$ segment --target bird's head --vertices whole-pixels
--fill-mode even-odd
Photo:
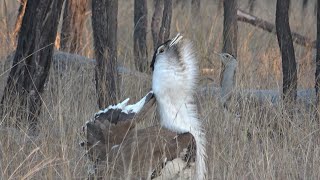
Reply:
[[[151,67],[153,72],[153,88],[155,91],[156,96],[159,89],[163,90],[169,88],[177,88],[183,85],[182,84],[186,85],[182,88],[188,89],[192,89],[195,84],[197,80],[198,71],[197,60],[195,54],[192,43],[187,39],[183,38],[179,33],[172,39],[167,41],[159,46],[154,53],[153,58],[151,63]]]
[[[222,63],[224,66],[228,66],[232,65],[233,66],[237,66],[238,64],[238,63],[237,59],[233,56],[227,53],[219,53],[220,59]]]
[[[167,66],[169,68],[176,67],[177,69],[182,68],[185,66],[185,60],[183,56],[183,55],[187,53],[184,51],[192,51],[191,44],[188,40],[182,38],[184,37],[179,34],[174,38],[158,46],[158,47],[154,53],[151,65],[152,70],[154,70],[159,64],[159,67],[164,68]]]

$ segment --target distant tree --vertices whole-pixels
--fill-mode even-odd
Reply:
[[[200,7],[201,5],[200,0],[191,0],[191,12],[192,16],[196,18],[197,17],[199,16],[200,12]]]
[[[223,31],[223,50],[221,51],[234,55],[232,56],[237,57],[237,35],[238,31],[237,18],[237,0],[224,0],[224,4],[223,2],[224,8],[224,12]]]
[[[151,28],[152,36],[153,40],[153,44],[154,50],[156,50],[158,43],[159,33],[162,16],[163,10],[163,0],[154,0],[154,12],[152,17]]]
[[[257,0],[249,0],[248,4],[249,6],[249,12],[252,13],[253,13],[255,7],[256,1]]]
[[[20,30],[22,21],[24,15],[27,2],[27,0],[21,0],[20,2],[20,6],[19,6],[17,18],[15,24],[14,33],[13,31],[13,35],[15,38],[18,34]]]
[[[60,13],[62,8],[63,0],[43,0],[39,1],[35,0],[28,0],[26,6],[20,31],[19,30],[18,42],[11,70],[7,82],[1,102],[2,117],[10,118],[15,117],[19,124],[23,123],[28,125],[30,131],[36,133],[37,129],[38,117],[40,113],[42,102],[41,94],[48,76],[53,54],[53,45],[57,32]],[[17,106],[17,111],[14,110]]]
[[[293,44],[289,21],[288,10],[289,12],[289,0],[277,0],[276,9],[276,29],[279,47],[280,47],[282,59],[283,82],[283,98],[284,102],[289,102],[293,103],[296,99],[297,95],[297,71]]]
[[[318,3],[317,6],[317,32],[316,49],[316,64],[315,81],[315,86],[317,98],[317,102],[316,104],[318,112],[317,115],[317,119],[319,119],[320,115],[320,92],[319,94],[320,86],[320,3]]]
[[[218,5],[217,3],[218,8],[218,12],[220,15],[220,11],[223,7],[223,4],[224,0],[217,0],[218,2],[217,1]]]
[[[118,0],[92,0],[92,23],[94,44],[95,54],[96,62],[97,60],[95,75],[96,85],[96,89],[98,97],[98,105],[100,109],[106,108],[109,104],[114,104],[117,102],[118,90],[117,57],[117,27],[118,5]]]
[[[319,0],[314,2],[316,3],[315,4],[314,13],[317,14],[318,10],[317,11],[318,4],[320,4]]]
[[[63,16],[63,20],[61,32],[60,43],[60,50],[72,53],[78,53],[81,51],[82,41],[82,34],[84,26],[85,20],[85,14],[87,10],[88,6],[88,0],[65,0],[65,4]]]
[[[147,0],[135,0],[134,3],[134,54],[134,58],[136,69],[142,72],[145,72],[148,68],[148,61],[146,36],[147,34]]]
[[[307,7],[308,3],[308,0],[303,0],[302,5],[303,10]]]
[[[172,16],[172,0],[164,0],[164,6],[162,19],[162,23],[160,29],[157,45],[157,46],[164,42],[165,40],[169,39],[170,33],[171,22]]]

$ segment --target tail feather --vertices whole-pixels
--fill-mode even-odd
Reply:
[[[206,158],[207,160],[206,147],[206,141],[205,134],[201,131],[196,131],[192,132],[193,131],[189,132],[193,135],[196,143],[196,179],[199,180],[204,180],[206,177],[207,173]]]

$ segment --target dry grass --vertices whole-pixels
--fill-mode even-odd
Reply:
[[[297,104],[297,111],[292,118],[282,113],[283,108],[266,105],[254,105],[245,101],[241,107],[242,116],[240,121],[230,116],[225,116],[218,106],[217,99],[205,97],[201,103],[202,115],[207,132],[208,143],[209,173],[210,179],[320,179],[320,151],[318,127],[314,121],[312,114],[305,109],[303,105]],[[80,127],[97,111],[96,98],[92,67],[84,65],[79,68],[70,67],[62,75],[51,69],[49,80],[43,95],[44,104],[41,117],[41,134],[37,137],[28,137],[23,129],[12,129],[0,125],[0,179],[77,179],[86,177],[87,163],[84,153],[78,144],[80,140]],[[239,23],[238,58],[240,62],[237,85],[241,89],[247,88],[254,89],[275,89],[281,87],[281,62],[276,37],[246,24]],[[222,29],[223,11],[217,9],[217,1],[202,1],[201,20],[195,21],[190,15],[188,7],[182,10],[179,6],[174,9],[171,33],[181,32],[194,41],[199,57],[201,68],[209,68],[214,69],[207,75],[218,85],[220,63],[214,55],[212,50],[219,51],[222,46]],[[132,38],[133,32],[133,1],[119,1],[119,8],[118,55],[120,64],[133,68]],[[316,23],[313,11],[313,0],[309,6],[306,15],[302,18],[300,1],[296,0],[292,2],[291,20],[291,29],[314,39],[316,30]],[[316,51],[295,45],[296,58],[299,65],[299,88],[312,88],[314,81],[314,55]],[[8,5],[8,12],[0,11],[0,57],[7,56],[10,51],[14,50],[13,41],[7,38],[7,30],[12,31],[18,6],[16,1],[6,1]],[[128,96],[135,100],[143,96],[150,87],[150,79],[139,79],[135,77],[122,76],[122,83],[121,100]],[[259,0],[254,14],[273,23],[275,14],[275,0],[269,1]],[[84,32],[87,43],[83,49],[82,55],[93,58],[92,37],[89,17],[88,15],[87,26]],[[7,75],[5,66],[1,65],[0,90],[4,88]],[[152,55],[151,33],[148,31],[148,49],[150,60]],[[247,0],[242,0],[238,3],[243,10],[247,8]],[[153,10],[152,1],[148,1],[149,5],[149,24]],[[285,126],[283,122],[291,122],[291,128]],[[211,81],[201,81],[202,86]],[[1,5],[5,0],[0,0]],[[4,58],[0,61],[4,64]]]

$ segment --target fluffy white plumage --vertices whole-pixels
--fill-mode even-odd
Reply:
[[[205,179],[207,170],[205,161],[206,157],[205,145],[206,141],[202,126],[198,116],[197,106],[194,103],[194,94],[198,79],[198,68],[196,56],[191,42],[187,40],[181,40],[183,37],[178,34],[175,38],[159,47],[154,57],[152,87],[154,93],[157,101],[157,106],[160,116],[161,125],[169,129],[178,133],[184,133],[188,132],[192,134],[196,142],[196,179]]]

